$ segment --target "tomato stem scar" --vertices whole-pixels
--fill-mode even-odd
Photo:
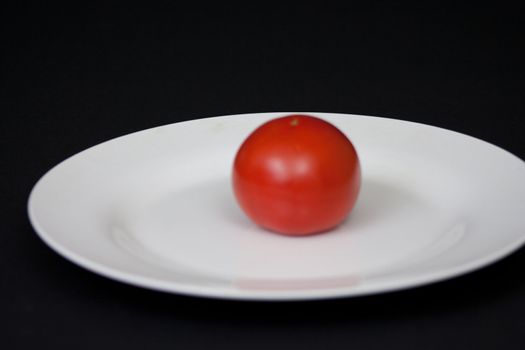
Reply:
[[[293,118],[290,123],[291,126],[296,126],[300,123],[299,122],[298,118]]]

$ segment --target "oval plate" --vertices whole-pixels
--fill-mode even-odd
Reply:
[[[231,192],[230,175],[233,158],[239,146],[251,131],[266,121],[290,113],[262,113],[200,119],[153,128],[114,139],[86,150],[57,165],[40,179],[31,192],[28,204],[29,217],[37,233],[52,249],[78,265],[107,277],[134,285],[162,291],[219,298],[258,300],[293,300],[353,296],[397,290],[447,279],[485,266],[517,250],[525,242],[525,163],[514,155],[481,140],[451,131],[421,124],[385,118],[325,113],[308,113],[333,123],[351,139],[359,152],[363,173],[362,190],[355,208],[345,223],[329,233],[306,237],[287,237],[265,231],[252,224],[239,209]]]

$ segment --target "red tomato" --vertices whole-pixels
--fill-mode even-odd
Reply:
[[[354,147],[348,138],[338,129],[330,123],[315,117],[304,115],[291,115],[271,120],[259,127],[246,139],[237,152],[233,167],[232,179],[234,192],[239,205],[254,222],[269,230],[288,235],[306,235],[326,231],[335,227],[345,219],[355,204],[360,187],[361,177],[359,158]]]

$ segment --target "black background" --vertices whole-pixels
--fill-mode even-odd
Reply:
[[[377,5],[324,8],[303,3],[300,7],[177,7],[165,4],[147,8],[97,6],[53,7],[48,4],[1,9],[2,44],[0,87],[2,210],[0,245],[0,337],[6,349],[43,347],[90,349],[99,346],[121,346],[126,349],[161,348],[196,349],[222,348],[235,349],[347,349],[464,349],[525,348],[525,281],[523,277],[525,251],[521,251],[485,269],[453,280],[411,290],[375,296],[311,302],[277,303],[254,303],[213,300],[166,294],[128,286],[91,274],[60,257],[41,242],[28,223],[25,206],[32,186],[44,172],[65,158],[102,141],[142,129],[183,120],[238,113],[278,111],[321,111],[374,115],[416,121],[455,130],[489,141],[525,159],[524,17],[521,8],[401,7],[382,2]]]

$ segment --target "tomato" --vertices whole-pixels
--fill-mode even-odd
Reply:
[[[361,181],[361,173],[358,155],[352,143],[338,128],[319,118],[306,115],[290,115],[268,121],[251,133],[239,148],[234,161],[232,175],[232,185],[235,196],[240,206],[251,220],[262,227],[275,232],[288,235],[306,235],[328,231],[338,225],[347,217],[357,200]]]

